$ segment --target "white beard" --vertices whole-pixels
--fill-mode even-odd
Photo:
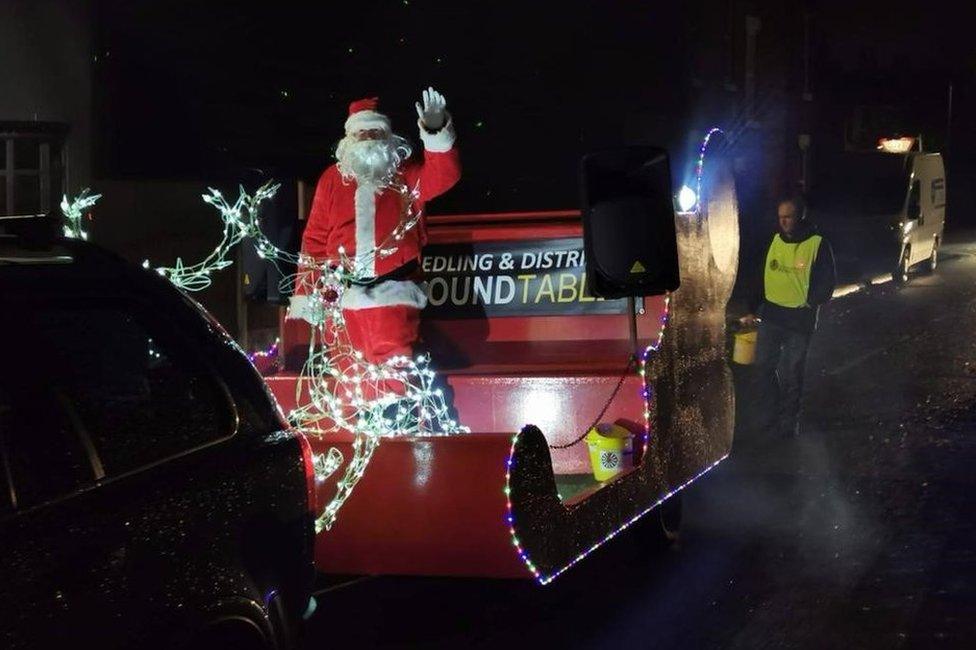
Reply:
[[[360,185],[381,188],[392,184],[401,165],[412,154],[409,144],[403,137],[392,135],[384,140],[356,140],[350,136],[344,137],[338,144],[335,153],[340,173],[345,180],[354,180]]]

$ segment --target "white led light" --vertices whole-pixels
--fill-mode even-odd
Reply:
[[[697,205],[698,198],[694,190],[684,184],[678,192],[678,203],[679,207],[682,212],[690,212]]]
[[[173,266],[156,268],[157,272],[183,291],[197,291],[210,287],[212,274],[233,264],[232,249],[246,239],[251,239],[260,257],[279,263],[298,264],[299,273],[282,281],[281,289],[310,297],[308,313],[314,322],[307,358],[297,382],[302,389],[300,405],[289,413],[289,419],[305,433],[318,436],[344,431],[353,433],[353,452],[336,484],[336,492],[324,507],[315,524],[316,532],[331,528],[340,509],[364,473],[381,439],[394,436],[447,435],[469,432],[448,417],[442,391],[432,387],[435,376],[428,355],[419,355],[415,361],[403,355],[380,363],[370,363],[349,342],[340,306],[345,286],[366,280],[374,258],[397,251],[387,243],[401,239],[420,222],[421,214],[415,207],[419,199],[419,185],[411,189],[401,183],[391,186],[407,209],[389,237],[372,251],[361,251],[353,261],[340,246],[337,259],[319,260],[279,249],[262,234],[258,214],[261,204],[275,195],[280,186],[270,180],[250,195],[241,188],[237,201],[230,204],[219,191],[211,188],[201,198],[218,211],[223,225],[222,238],[208,257],[195,264],[186,264],[179,257]],[[61,207],[66,219],[65,235],[83,238],[87,235],[81,228],[83,214],[100,196],[88,196],[87,190],[73,201],[63,200]],[[345,460],[337,449],[332,448],[313,457],[317,482],[336,472]],[[247,355],[252,360],[277,354],[279,340],[270,349]],[[158,360],[163,356],[150,348],[149,356]],[[388,417],[389,407],[395,407],[396,418]],[[142,267],[151,268],[147,259]],[[390,388],[392,381],[400,390]]]
[[[75,198],[69,201],[67,195],[63,195],[60,208],[67,223],[63,229],[64,235],[69,238],[88,240],[88,233],[83,227],[83,218],[86,211],[93,207],[102,195],[89,195],[90,190],[86,188]]]

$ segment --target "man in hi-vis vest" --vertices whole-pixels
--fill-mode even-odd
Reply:
[[[753,301],[752,313],[741,319],[746,325],[759,325],[755,361],[759,377],[757,401],[762,404],[766,422],[772,424],[780,434],[790,436],[798,434],[800,408],[806,357],[812,335],[816,327],[819,307],[830,300],[835,286],[834,257],[828,241],[816,232],[816,228],[804,219],[804,206],[799,198],[781,200],[777,208],[779,230],[774,235],[764,258],[762,293]],[[779,393],[775,412],[771,406],[771,398],[777,394],[777,383]]]

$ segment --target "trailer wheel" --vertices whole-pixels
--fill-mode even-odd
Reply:
[[[893,279],[897,284],[902,285],[906,284],[909,280],[910,262],[910,247],[906,246],[899,261],[898,265],[892,275]]]
[[[679,540],[682,517],[682,503],[680,493],[672,496],[637,522],[634,528],[634,532],[642,546],[664,549],[671,547]]]

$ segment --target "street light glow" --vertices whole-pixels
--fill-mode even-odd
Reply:
[[[916,138],[910,137],[901,137],[899,138],[883,138],[879,140],[878,149],[887,153],[906,153],[912,149]]]

